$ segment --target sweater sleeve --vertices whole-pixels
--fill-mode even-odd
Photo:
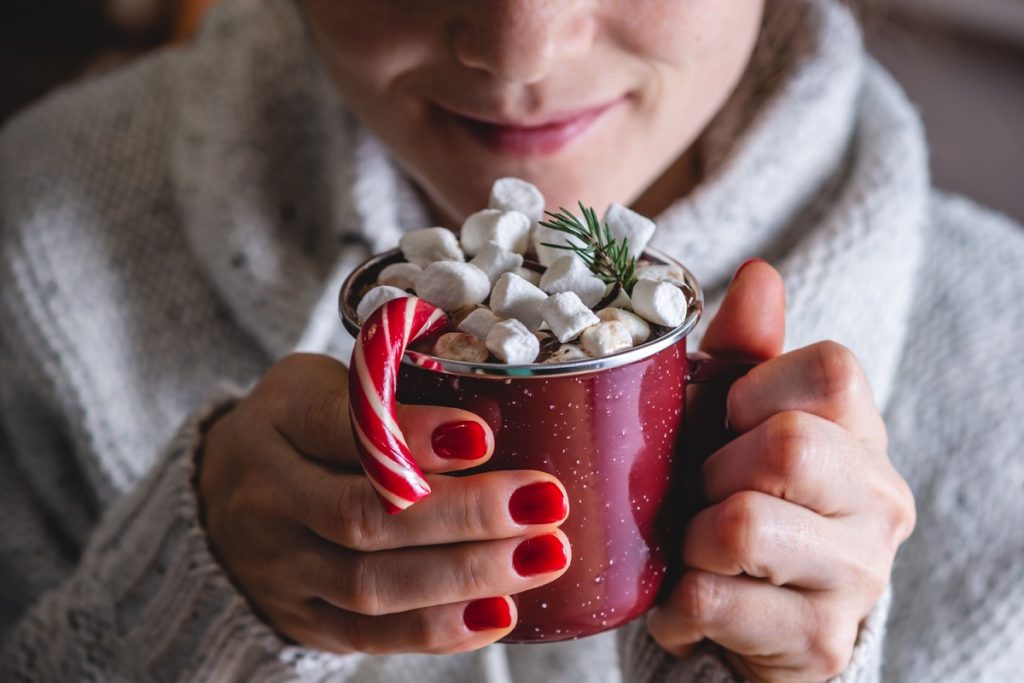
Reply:
[[[702,644],[690,658],[678,659],[665,651],[649,636],[644,620],[638,620],[618,631],[618,646],[624,681],[635,683],[736,683],[742,680],[726,665],[720,648],[712,644]],[[827,683],[880,683],[885,626],[891,600],[891,590],[887,590],[862,625],[848,668],[840,675],[832,679]]]
[[[194,458],[205,422],[231,404],[231,395],[222,391],[184,423],[156,465],[131,492],[118,500],[106,511],[70,574],[26,608],[5,637],[0,679],[17,681],[118,680],[188,680],[247,681],[298,677],[309,668],[341,674],[356,665],[357,658],[334,657],[288,646],[259,620],[212,556],[197,515],[197,501],[193,486]],[[5,578],[4,589],[17,584],[18,576]],[[8,565],[8,574],[19,569]],[[17,598],[5,596],[6,604]]]

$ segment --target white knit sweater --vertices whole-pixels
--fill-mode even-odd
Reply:
[[[224,0],[192,47],[163,52],[101,79],[62,92],[17,118],[0,135],[0,283],[2,429],[0,433],[0,680],[143,680],[540,681],[732,681],[713,646],[681,662],[660,651],[637,622],[616,632],[565,644],[491,648],[456,656],[337,657],[288,646],[258,620],[207,549],[191,481],[201,422],[232,396],[217,386],[247,386],[275,359],[299,347],[347,357],[351,342],[339,327],[333,303],[341,277],[368,254],[393,246],[403,230],[426,225],[427,216],[407,180],[328,87],[290,0]],[[733,268],[750,255],[768,256],[787,278],[789,348],[832,337],[854,348],[868,371],[891,432],[891,456],[918,496],[919,528],[898,555],[891,591],[865,624],[845,681],[1004,681],[1024,679],[1024,358],[1024,286],[1016,275],[1024,258],[1024,234],[1008,220],[930,190],[919,122],[897,87],[864,56],[854,21],[833,0],[798,0],[798,29],[781,38],[772,9],[749,75],[705,136],[708,175],[699,188],[660,216],[657,243],[691,265],[715,301]]]

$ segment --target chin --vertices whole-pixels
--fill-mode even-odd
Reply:
[[[521,178],[536,185],[545,196],[547,209],[552,212],[563,206],[578,214],[578,202],[593,207],[600,216],[611,202],[631,203],[642,189],[642,184],[627,172],[620,155],[571,154],[567,153],[544,158],[522,159],[505,159],[490,155],[459,155],[459,159],[451,156],[436,165],[423,158],[420,167],[430,168],[429,172],[413,172],[414,177],[425,190],[436,211],[458,227],[466,216],[487,205],[491,185],[497,178],[510,176]],[[615,169],[610,172],[600,172],[596,169]]]

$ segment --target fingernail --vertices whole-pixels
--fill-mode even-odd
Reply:
[[[511,610],[507,599],[498,597],[475,600],[468,604],[464,611],[463,619],[466,627],[473,631],[481,631],[508,628],[512,623]]]
[[[513,565],[517,573],[526,577],[557,571],[565,567],[568,561],[568,555],[565,547],[559,537],[553,534],[549,534],[527,539],[518,545],[513,554]]]
[[[525,525],[554,523],[563,519],[569,510],[565,496],[560,488],[552,482],[540,482],[518,488],[511,496],[509,502],[510,515],[516,523]]]
[[[754,263],[764,263],[768,262],[765,259],[758,257],[752,258],[745,261],[738,267],[733,276],[732,280],[735,281],[742,271],[748,266]]]
[[[483,457],[487,451],[487,442],[485,430],[480,423],[473,421],[463,421],[445,424],[435,429],[432,435],[432,448],[439,458],[473,460]]]

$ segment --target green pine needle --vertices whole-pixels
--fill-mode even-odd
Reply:
[[[576,243],[566,244],[543,243],[544,246],[572,251],[577,254],[595,275],[607,284],[618,284],[630,295],[636,280],[637,259],[629,255],[628,238],[623,238],[622,242],[616,242],[607,224],[600,221],[593,208],[584,206],[581,201],[579,205],[585,224],[568,210],[561,206],[558,213],[545,212],[551,220],[540,221],[540,225],[567,234],[576,240]]]

